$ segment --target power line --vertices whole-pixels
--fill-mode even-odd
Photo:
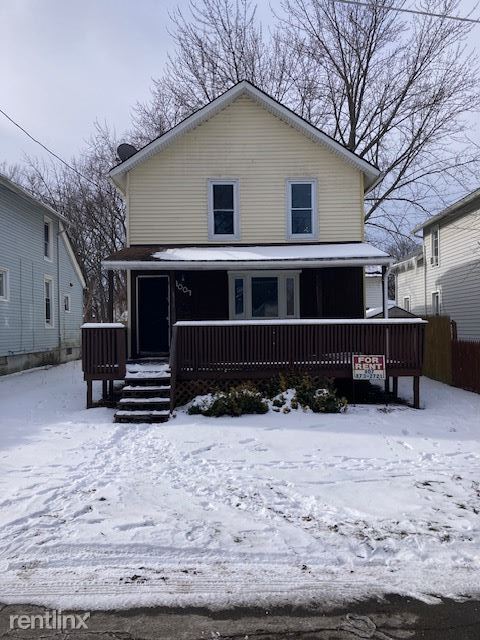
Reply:
[[[476,24],[480,24],[480,20],[464,17],[445,14],[433,13],[425,11],[395,7],[391,6],[385,7],[378,6],[370,2],[363,2],[359,0],[333,0],[334,2],[362,6],[370,8],[383,8],[384,10],[388,10],[432,17],[444,18],[454,20]]]
[[[4,115],[12,124],[18,128],[29,138],[34,142],[42,147],[46,151],[54,157],[65,165],[69,169],[74,172],[85,180],[86,180],[96,187],[101,188],[96,183],[72,166],[62,158],[50,149],[44,144],[33,136],[22,126],[11,117],[3,110],[0,107],[0,113]]]

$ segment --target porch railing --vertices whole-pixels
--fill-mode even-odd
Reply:
[[[87,407],[91,407],[93,403],[92,398],[92,381],[99,380],[103,382],[103,396],[105,400],[107,382],[110,382],[110,395],[112,395],[113,381],[124,379],[126,372],[126,330],[124,325],[120,323],[87,323],[82,326],[82,367],[84,379],[87,383]]]
[[[386,358],[387,377],[393,377],[395,384],[397,376],[414,376],[415,404],[418,404],[418,378],[421,374],[423,362],[425,321],[418,319],[401,319],[367,320],[337,319],[281,321],[247,321],[178,322],[173,326],[171,352],[171,372],[173,381],[203,379],[232,379],[268,377],[285,370],[312,373],[329,377],[352,377],[352,354],[384,354]]]

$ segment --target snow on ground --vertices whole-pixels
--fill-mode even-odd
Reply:
[[[225,419],[194,417],[180,411],[175,419],[163,425],[113,425],[110,409],[84,409],[85,393],[79,362],[0,378],[0,602],[38,602],[50,606],[102,608],[141,605],[268,605],[285,603],[338,602],[389,592],[422,596],[479,593],[480,527],[480,396],[422,379],[423,411],[404,407],[357,406],[338,416],[297,412]],[[406,396],[410,393],[411,379],[399,386]]]

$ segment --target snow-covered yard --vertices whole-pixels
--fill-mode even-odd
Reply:
[[[98,607],[161,604],[225,605],[347,600],[385,592],[455,595],[480,592],[480,397],[426,379],[422,380],[423,409],[352,406],[346,414],[325,415],[297,412],[227,419],[191,417],[182,412],[165,425],[114,425],[109,409],[84,410],[84,391],[79,362],[0,379],[0,601],[40,602],[52,606]],[[411,380],[399,387],[408,396]]]

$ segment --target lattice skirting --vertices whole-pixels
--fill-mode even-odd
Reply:
[[[198,380],[176,381],[175,390],[174,406],[179,407],[185,405],[198,395],[204,395],[218,391],[223,391],[227,390],[231,387],[237,386],[241,384],[251,384],[257,387],[266,381],[259,379],[241,379],[202,379]],[[300,374],[303,378],[303,375],[308,376],[316,384],[320,385],[326,380],[325,376],[312,376],[308,374]]]

